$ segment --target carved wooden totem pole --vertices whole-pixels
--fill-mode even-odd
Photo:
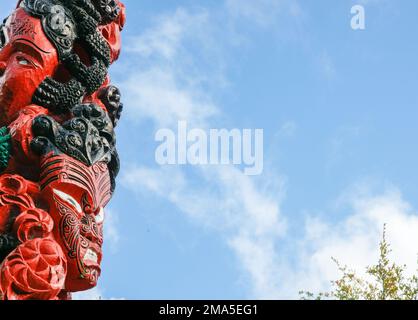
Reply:
[[[125,7],[119,0],[19,0],[15,11],[0,24],[0,252],[0,300],[48,299],[53,300],[70,299],[72,292],[87,290],[96,286],[101,270],[103,235],[104,208],[110,200],[115,187],[115,178],[118,173],[119,165],[114,129],[120,117],[122,109],[119,90],[110,84],[107,68],[118,59],[121,47],[120,34],[125,22]]]

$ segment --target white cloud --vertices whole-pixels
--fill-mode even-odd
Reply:
[[[242,174],[240,170],[234,167],[199,167],[196,172],[202,182],[197,185],[181,167],[166,167],[155,169],[134,164],[123,173],[122,184],[130,190],[138,192],[151,192],[169,201],[202,226],[214,228],[227,243],[253,281],[257,297],[273,290],[270,284],[273,283],[272,263],[274,259],[274,250],[277,239],[286,231],[286,222],[280,214],[280,202],[283,192],[281,177],[252,178]],[[179,8],[171,16],[165,15],[151,28],[135,39],[129,39],[135,42],[129,45],[133,59],[148,59],[149,65],[140,63],[140,69],[128,77],[123,85],[128,106],[135,109],[135,115],[146,116],[154,121],[156,126],[173,126],[180,120],[186,120],[193,125],[208,127],[214,127],[213,115],[219,114],[221,108],[211,102],[211,97],[204,80],[214,83],[223,78],[221,67],[212,73],[212,66],[223,65],[221,43],[216,36],[224,30],[212,30],[210,12],[205,11],[191,12]],[[201,53],[198,59],[185,48],[186,44],[204,44],[204,48],[199,53],[209,48],[210,59],[202,59]],[[248,247],[258,256],[256,262],[246,254]],[[210,49],[207,44],[218,44],[217,50]],[[268,5],[264,2],[259,5]]]
[[[191,183],[180,169],[171,167],[159,169],[152,169],[141,167],[129,170],[122,179],[122,184],[126,187],[137,192],[152,192],[166,199],[175,205],[201,226],[212,228],[219,231],[220,235],[228,244],[251,279],[255,296],[260,297],[272,297],[274,289],[274,279],[278,276],[274,273],[275,259],[275,245],[280,237],[286,231],[286,221],[281,215],[279,203],[282,196],[282,187],[277,180],[268,184],[263,180],[264,185],[255,183],[252,178],[244,175],[235,167],[225,167],[199,168],[203,187],[199,187]]]
[[[199,168],[197,173],[204,182],[196,186],[182,169],[170,167],[155,169],[135,165],[125,171],[121,182],[129,189],[138,192],[148,191],[166,199],[178,207],[191,218],[198,222],[203,226],[215,228],[227,242],[252,280],[257,297],[272,291],[275,241],[286,230],[286,221],[281,217],[279,204],[282,192],[280,179],[258,183],[252,178],[243,175],[237,168],[231,167]],[[157,127],[174,125],[179,120],[186,120],[193,125],[212,126],[211,117],[221,109],[210,102],[210,97],[201,86],[205,71],[195,65],[201,66],[205,61],[194,61],[195,57],[184,49],[184,42],[190,31],[194,35],[190,41],[198,44],[215,42],[212,35],[204,25],[207,21],[207,15],[200,12],[193,14],[184,10],[178,10],[171,16],[165,15],[158,23],[138,37],[129,41],[134,41],[129,46],[136,62],[148,58],[151,66],[137,62],[139,66],[134,74],[129,75],[123,85],[127,102],[135,116],[145,116],[153,120]],[[222,61],[216,52],[211,63],[221,65]],[[247,254],[249,247],[256,256],[257,260]],[[212,81],[217,81],[216,75]]]
[[[187,38],[194,37],[196,33],[202,35],[207,27],[208,19],[208,13],[205,11],[200,11],[194,14],[190,14],[186,9],[178,8],[173,15],[164,15],[157,17],[153,27],[144,31],[141,35],[127,39],[130,42],[126,49],[130,52],[136,53],[145,58],[152,56],[159,56],[167,60],[171,60],[175,58],[182,49],[184,40]]]
[[[180,169],[161,169],[136,168],[124,176],[122,183],[137,192],[152,192],[165,198],[203,226],[210,227],[218,231],[236,255],[245,274],[251,285],[251,298],[269,299],[298,298],[299,290],[322,291],[329,290],[331,281],[338,278],[338,270],[330,258],[334,257],[354,268],[361,274],[367,266],[376,262],[378,257],[378,246],[382,233],[384,224],[388,224],[388,239],[392,245],[394,258],[398,263],[409,265],[409,273],[415,272],[418,252],[418,216],[402,198],[398,191],[391,189],[377,195],[369,195],[354,193],[344,197],[345,206],[350,210],[349,215],[340,222],[333,224],[314,216],[307,218],[300,238],[295,240],[287,228],[286,220],[280,211],[281,189],[268,187],[268,191],[261,189],[252,180],[233,168],[221,168],[205,169],[202,174],[206,188],[197,188],[189,183]]]
[[[133,119],[149,118],[154,120],[159,128],[172,127],[176,125],[179,120],[184,120],[193,125],[202,126],[206,119],[216,114],[218,110],[204,94],[185,85],[180,84],[177,77],[172,69],[168,67],[166,68],[155,68],[147,70],[130,75],[122,85],[125,91],[124,97],[126,104],[133,107],[127,111]]]
[[[127,109],[128,117],[132,119],[152,119],[158,127],[172,127],[177,125],[178,120],[187,120],[191,125],[203,126],[209,118],[217,114],[218,110],[202,85],[215,82],[220,83],[224,82],[221,75],[222,63],[219,58],[217,48],[214,42],[213,30],[208,17],[209,13],[203,9],[192,12],[180,8],[170,15],[163,15],[157,19],[151,27],[138,36],[127,39],[127,47],[130,54],[130,69],[125,75],[125,80],[120,84],[124,89],[124,101],[131,107]],[[185,47],[185,42],[196,47],[201,60],[197,61],[193,55]],[[206,67],[206,71],[202,71],[202,66]]]
[[[120,238],[120,233],[118,227],[119,221],[119,217],[116,211],[108,208],[106,208],[105,213],[104,234],[104,238],[107,243],[109,243],[109,246],[112,253],[116,253],[118,249]]]
[[[143,167],[130,168],[122,178],[122,185],[137,192],[149,191],[163,197],[170,201],[191,217],[196,219],[205,225],[224,231],[228,234],[235,234],[253,236],[270,236],[275,237],[284,232],[285,224],[280,217],[278,202],[281,197],[281,185],[270,184],[271,191],[267,192],[256,186],[251,177],[245,176],[239,169],[228,166],[222,167],[199,167],[198,173],[205,183],[195,186],[181,169],[174,167],[164,167],[160,169],[154,169]]]
[[[256,1],[250,0],[226,0],[226,6],[230,13],[233,18],[244,18],[263,26],[269,25],[276,18],[279,11],[283,2],[282,0],[260,0]]]
[[[87,301],[100,300],[127,300],[124,298],[106,298],[103,293],[105,292],[99,287],[95,287],[95,288],[85,291],[74,293],[72,295],[72,299],[75,300]]]
[[[307,218],[305,228],[305,235],[295,249],[296,265],[277,269],[278,273],[286,275],[283,282],[277,286],[277,296],[284,297],[295,297],[298,290],[308,290],[316,292],[329,290],[331,280],[335,280],[340,276],[335,265],[331,262],[331,256],[354,269],[363,276],[366,267],[377,262],[379,253],[378,246],[382,238],[383,226],[387,224],[387,238],[393,250],[392,257],[397,263],[408,266],[407,274],[412,274],[417,270],[418,236],[416,232],[418,226],[418,215],[402,197],[398,190],[390,188],[382,193],[373,195],[355,192],[350,193],[344,200],[350,209],[350,214],[343,220],[333,224],[314,217]]]

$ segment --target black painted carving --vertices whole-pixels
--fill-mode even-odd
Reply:
[[[115,20],[118,16],[120,11],[120,8],[117,3],[113,0],[92,0],[95,2],[102,17],[102,23],[108,23]]]
[[[57,114],[67,113],[73,106],[81,102],[83,96],[86,90],[79,81],[73,79],[68,82],[64,84],[57,81],[49,77],[48,76],[41,84],[37,89],[33,97],[33,103],[47,108],[53,112]]]
[[[107,69],[103,62],[97,58],[93,57],[92,65],[89,67],[85,66],[81,61],[78,55],[73,54],[64,60],[64,63],[69,71],[73,74],[76,79],[85,87],[88,94],[92,94],[99,89],[107,75]]]
[[[112,151],[115,147],[115,136],[111,120],[107,114],[99,106],[92,104],[83,104],[75,106],[72,110],[72,115],[71,119],[61,125],[51,117],[47,116],[40,116],[35,119],[33,125],[33,131],[35,138],[32,142],[31,147],[37,154],[41,155],[46,154],[52,151],[57,154],[64,153],[90,166],[98,162],[111,163]]]
[[[66,8],[61,5],[59,1],[51,0],[24,0],[23,5],[26,11],[33,15],[41,18],[44,31],[48,37],[56,46],[60,59],[61,59],[67,56],[71,53],[74,41],[77,37],[76,29],[74,20],[70,11],[66,10]]]
[[[121,92],[116,86],[110,85],[99,92],[98,96],[105,106],[106,107],[110,117],[112,119],[114,127],[116,127],[119,120],[120,120],[123,109],[123,104],[121,101]]]
[[[111,59],[110,47],[98,29],[99,24],[106,24],[115,20],[120,15],[120,6],[113,0],[23,0],[22,7],[29,13],[40,18],[45,32],[48,37],[58,50],[60,62],[64,65],[73,78],[66,83],[62,83],[50,77],[46,78],[37,89],[32,99],[35,104],[46,107],[55,114],[69,114],[71,119],[62,124],[55,121],[52,117],[42,116],[36,118],[33,124],[33,130],[35,137],[31,145],[33,150],[40,155],[50,152],[64,153],[90,166],[100,161],[106,162],[109,168],[113,191],[115,187],[115,178],[119,172],[120,164],[119,158],[115,145],[115,139],[114,128],[121,116],[123,105],[120,100],[121,96],[118,88],[111,86],[99,91],[98,96],[105,106],[108,113],[95,105],[80,104],[86,94],[92,94],[98,90],[106,79]],[[83,47],[88,55],[89,65],[85,64],[77,53],[75,48],[77,43]]]
[[[21,5],[26,11],[33,15],[41,18],[44,31],[48,37],[58,50],[60,60],[74,78],[67,83],[61,83],[51,78],[47,78],[36,91],[33,98],[34,103],[45,107],[56,113],[65,113],[70,111],[71,107],[80,102],[85,94],[91,94],[98,90],[105,80],[107,75],[107,69],[110,64],[110,49],[108,44],[97,28],[99,24],[106,15],[101,15],[102,6],[101,1],[94,3],[89,0],[24,0]],[[87,66],[75,51],[74,47],[77,42],[82,43],[90,57],[91,65]],[[120,10],[118,5],[110,3],[107,21],[117,13],[116,18]]]

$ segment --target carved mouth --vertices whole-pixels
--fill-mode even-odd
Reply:
[[[87,263],[88,262],[92,262],[96,264],[98,264],[98,255],[93,250],[89,249],[88,249],[85,254],[83,258],[83,262]]]
[[[89,247],[84,255],[83,260],[82,258],[84,266],[90,268],[95,268],[100,270],[101,255],[101,251],[94,248],[94,245],[93,247]]]

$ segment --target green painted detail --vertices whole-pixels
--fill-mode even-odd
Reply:
[[[11,140],[11,136],[8,131],[8,127],[3,127],[1,128],[0,129],[0,172],[4,171],[8,166],[9,160],[11,156],[11,146],[12,148]]]

